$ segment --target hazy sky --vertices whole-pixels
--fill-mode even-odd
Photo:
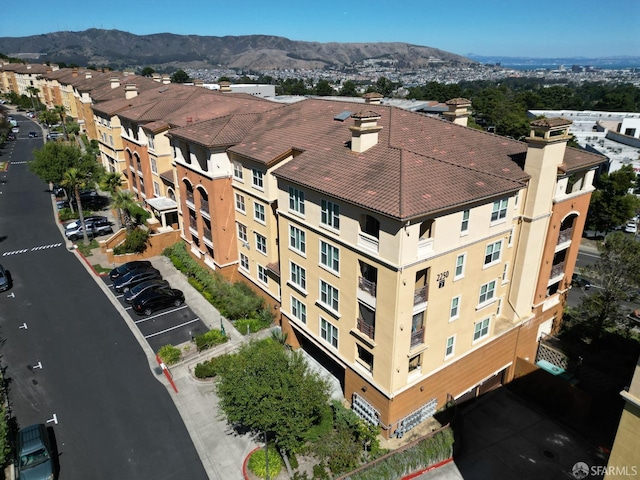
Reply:
[[[510,0],[402,0],[398,1],[366,0],[261,1],[251,0],[230,1],[210,0],[112,0],[98,3],[91,0],[56,0],[24,9],[17,4],[3,10],[0,19],[0,36],[19,37],[61,31],[80,31],[90,28],[117,29],[137,34],[168,33],[216,36],[265,34],[285,37],[291,40],[325,42],[402,42],[437,48],[461,55],[468,54],[541,57],[640,55],[640,0],[562,0],[540,1]]]

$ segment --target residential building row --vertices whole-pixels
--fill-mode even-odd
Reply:
[[[83,119],[84,131],[100,145],[100,160],[108,170],[122,173],[131,192],[158,220],[157,234],[177,231],[195,259],[230,280],[242,280],[265,298],[293,347],[302,347],[336,376],[350,405],[361,417],[380,426],[385,436],[400,436],[453,400],[466,401],[518,376],[517,362],[535,363],[539,338],[558,329],[576,260],[593,185],[594,173],[605,157],[567,146],[571,121],[561,118],[533,120],[528,138],[522,142],[466,127],[471,105],[467,99],[452,99],[441,118],[380,104],[380,96],[371,94],[361,103],[312,98],[290,104],[279,104],[251,95],[231,92],[226,84],[217,91],[110,72],[86,74],[60,71],[41,74],[42,97],[64,106],[69,115]]]

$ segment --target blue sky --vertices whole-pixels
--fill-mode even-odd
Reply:
[[[74,0],[56,0],[47,3],[47,7],[30,6],[27,11],[16,6],[3,9],[0,21],[0,36],[19,37],[65,30],[79,31],[91,28],[116,29],[138,34],[166,33],[223,36],[262,34],[281,36],[292,40],[326,42],[403,42],[436,48],[461,55],[472,53],[486,55],[543,57],[640,55],[640,0],[565,0],[543,1],[505,0],[403,0],[399,1],[367,0],[262,1],[250,0],[231,1],[209,0],[116,0],[101,2]]]

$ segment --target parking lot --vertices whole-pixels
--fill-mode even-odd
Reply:
[[[209,330],[203,322],[186,303],[178,307],[173,307],[161,310],[150,315],[138,315],[131,306],[124,301],[124,295],[115,291],[108,276],[103,276],[102,279],[115,297],[123,306],[153,351],[157,352],[160,347],[169,344],[176,346],[191,340],[192,338]]]

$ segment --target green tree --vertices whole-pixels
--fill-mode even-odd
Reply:
[[[342,86],[339,93],[340,96],[345,96],[354,97],[358,96],[358,91],[357,93],[356,85],[354,82],[350,80],[346,80],[342,85]]]
[[[632,237],[621,232],[614,232],[606,237],[605,241],[601,242],[598,247],[600,258],[594,263],[582,269],[583,273],[593,279],[599,287],[592,294],[583,296],[582,303],[578,306],[574,321],[584,325],[591,340],[592,347],[597,350],[604,328],[617,328],[626,321],[626,313],[620,303],[635,297],[640,286],[640,243]]]
[[[118,190],[112,197],[112,206],[117,209],[120,226],[121,229],[123,225],[129,233],[133,230],[134,226],[133,218],[131,214],[132,210],[134,210],[136,203],[132,192],[127,190]]]
[[[178,69],[171,77],[171,82],[174,83],[187,83],[191,81],[190,77],[189,76],[186,72],[181,69]]]
[[[329,411],[329,385],[310,370],[301,352],[286,350],[278,343],[270,339],[243,345],[238,353],[227,358],[220,367],[218,376],[217,391],[220,401],[219,405],[230,424],[240,424],[250,429],[255,433],[266,432],[274,438],[280,448],[288,452],[294,452],[307,440],[311,431]]]
[[[39,89],[33,86],[26,87],[28,92],[31,100],[33,111],[33,112],[37,112],[37,107],[36,103],[40,104],[39,103],[37,96]]]
[[[74,192],[77,208],[78,208],[79,220],[83,228],[83,241],[84,245],[89,245],[89,239],[85,226],[83,209],[81,203],[80,191],[90,185],[92,181],[90,172],[76,167],[73,167],[64,172],[62,182],[61,180],[61,185]]]
[[[623,224],[635,215],[640,206],[640,199],[629,192],[637,186],[637,176],[632,165],[625,165],[620,169],[600,177],[598,189],[592,195],[587,220],[588,225],[597,231],[606,233],[610,232],[613,228]]]
[[[29,163],[29,169],[35,174],[49,184],[60,184],[64,177],[65,172],[72,168],[85,172],[93,179],[98,179],[102,171],[102,166],[98,164],[92,156],[84,154],[76,145],[65,142],[47,142],[41,149],[37,149],[33,151],[34,160]]]
[[[53,110],[42,110],[38,115],[39,121],[49,126],[58,123],[59,119],[59,115]]]
[[[152,77],[152,75],[156,72],[153,68],[149,67],[144,67],[141,71],[141,76],[148,77]]]
[[[105,172],[105,174],[100,178],[99,183],[100,187],[105,191],[109,192],[113,196],[116,192],[123,184],[123,178],[121,172]]]
[[[328,81],[324,79],[320,79],[315,86],[315,94],[319,96],[328,96],[335,95],[335,91]]]
[[[63,129],[64,135],[65,140],[68,140],[68,136],[65,119],[66,121],[66,111],[63,105],[56,105],[53,110],[58,116]]]

